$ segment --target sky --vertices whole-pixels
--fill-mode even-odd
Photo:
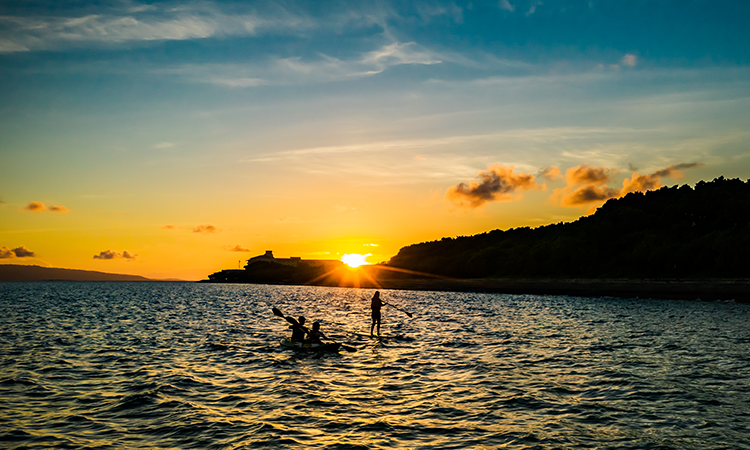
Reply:
[[[141,275],[152,278],[205,279],[212,272],[240,267],[248,259],[272,249],[275,256],[338,260],[344,254],[364,254],[371,263],[386,261],[410,244],[501,229],[570,222],[627,193],[724,177],[750,179],[750,32],[750,1],[650,0],[341,1],[178,1],[30,1],[0,2],[0,264],[28,264]]]

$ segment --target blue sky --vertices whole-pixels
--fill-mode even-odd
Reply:
[[[573,220],[626,191],[726,177],[749,179],[750,70],[749,2],[730,1],[500,0],[491,2],[5,2],[0,9],[0,247],[29,249],[35,257],[8,258],[6,262],[49,265],[195,278],[270,248],[282,256],[318,257],[346,253],[372,253],[372,263],[390,258],[403,244],[505,228]],[[138,256],[104,261],[91,257],[105,251]],[[28,208],[35,201],[46,208]]]

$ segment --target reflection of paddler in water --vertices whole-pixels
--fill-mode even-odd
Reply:
[[[384,304],[380,298],[380,294],[379,291],[376,291],[373,297],[371,302],[372,316],[372,322],[370,334],[373,336],[373,329],[377,323],[377,333],[380,337],[381,315],[381,309]]]
[[[289,322],[293,324],[289,327],[293,330],[292,331],[291,341],[296,342],[305,342],[305,335],[310,333],[308,329],[304,325],[306,321],[305,316],[300,316],[297,323]]]

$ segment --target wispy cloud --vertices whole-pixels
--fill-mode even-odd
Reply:
[[[515,10],[515,6],[514,6],[507,0],[500,0],[500,9],[505,10],[510,12],[514,12]]]
[[[541,1],[537,0],[536,0],[531,3],[531,4],[527,12],[526,11],[526,16],[530,16],[534,14],[536,11],[538,6],[544,5]]]
[[[100,252],[98,255],[93,255],[93,259],[104,260],[113,260],[118,259],[135,260],[138,255],[133,254],[126,250],[122,252],[120,252],[109,250]]]
[[[248,88],[261,86],[322,83],[367,77],[381,73],[392,67],[400,65],[429,65],[442,63],[440,56],[412,42],[401,43],[394,42],[380,46],[374,50],[363,52],[350,59],[343,59],[319,53],[308,57],[296,56],[282,58],[274,57],[267,60],[244,64],[217,64],[185,65],[156,69],[156,74],[177,76],[191,82],[205,83],[234,88]]]
[[[0,259],[10,259],[17,258],[34,257],[35,253],[24,246],[20,246],[12,249],[4,246],[0,250]]]
[[[18,52],[38,50],[53,50],[84,45],[102,45],[146,41],[202,39],[225,36],[252,36],[262,32],[272,32],[280,30],[297,33],[316,25],[307,17],[276,8],[267,14],[248,13],[224,11],[215,4],[208,2],[197,2],[184,5],[167,3],[150,5],[133,4],[129,7],[100,6],[95,10],[80,11],[78,15],[60,16],[0,16],[0,25],[4,30],[0,35],[0,52]]]
[[[252,251],[239,245],[235,245],[234,247],[229,248],[229,251],[234,252],[248,252]]]

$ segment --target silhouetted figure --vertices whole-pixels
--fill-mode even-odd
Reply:
[[[312,330],[308,334],[308,342],[312,344],[322,344],[321,338],[327,338],[320,330],[320,323],[316,321],[313,323]]]
[[[305,335],[309,334],[309,330],[304,326],[306,320],[304,316],[300,316],[296,324],[294,323],[289,327],[292,329],[292,333],[291,340],[294,342],[305,342]]]
[[[376,291],[373,297],[371,302],[372,318],[372,322],[370,334],[373,335],[373,329],[377,323],[377,333],[380,337],[381,315],[381,309],[384,304],[381,300],[379,291]]]

